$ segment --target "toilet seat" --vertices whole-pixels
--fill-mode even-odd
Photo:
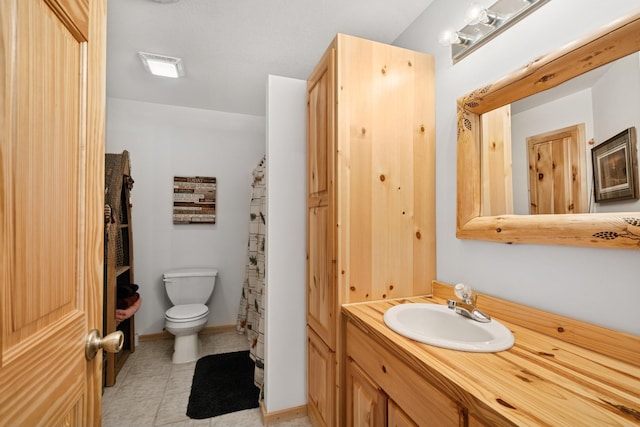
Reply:
[[[203,304],[186,304],[174,306],[167,310],[165,314],[165,318],[175,323],[186,322],[192,322],[192,321],[207,317],[209,311],[207,306]]]

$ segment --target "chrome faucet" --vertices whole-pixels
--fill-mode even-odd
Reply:
[[[470,319],[483,323],[487,323],[491,321],[491,317],[487,314],[478,309],[475,305],[477,299],[477,295],[473,295],[471,288],[467,285],[461,283],[454,286],[454,292],[461,301],[457,301],[450,299],[448,301],[448,308],[453,310],[457,313]]]

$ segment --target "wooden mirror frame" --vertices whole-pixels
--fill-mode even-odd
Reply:
[[[555,52],[545,55],[493,84],[478,89],[458,100],[457,107],[458,132],[457,155],[457,219],[456,234],[458,238],[511,243],[526,243],[611,248],[640,249],[640,212],[628,212],[604,213],[482,216],[481,200],[480,115],[531,95],[556,86],[574,77],[640,50],[640,12],[614,22],[579,42],[572,43]]]

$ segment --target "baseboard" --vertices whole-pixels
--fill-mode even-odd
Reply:
[[[173,335],[165,331],[158,333],[143,335],[139,335],[139,340],[140,342],[153,341],[159,340],[172,339]]]
[[[262,399],[260,402],[260,406],[262,417],[262,422],[264,426],[268,426],[277,423],[282,422],[293,419],[302,417],[307,416],[307,405],[303,405],[282,410],[269,413],[266,412],[266,408]]]
[[[236,330],[236,324],[232,325],[226,325],[205,327],[200,333],[202,335],[214,334],[218,333],[234,331]],[[162,331],[162,332],[144,335],[139,336],[139,342],[147,341],[151,341],[169,339],[173,339],[173,335],[166,331]]]
[[[226,325],[214,326],[206,327],[199,333],[203,335],[208,334],[212,334],[226,332],[236,331],[236,325],[234,324],[232,325]]]

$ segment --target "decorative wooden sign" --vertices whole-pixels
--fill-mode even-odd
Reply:
[[[217,186],[215,177],[181,177],[175,176],[174,180],[173,193],[174,191],[173,214],[173,224],[189,224],[198,223],[215,224],[216,212],[216,198]]]

